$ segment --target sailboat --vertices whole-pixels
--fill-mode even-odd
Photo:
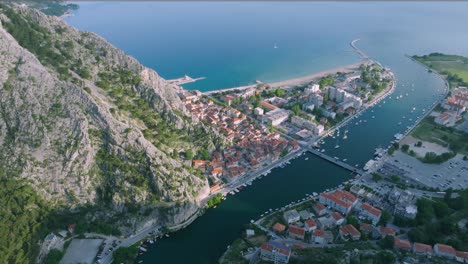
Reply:
[[[338,143],[339,143],[339,136],[337,138],[336,146],[335,144],[335,149],[338,149],[340,147]],[[338,134],[339,135],[339,129],[337,132]]]
[[[348,130],[346,129],[344,132],[344,134],[343,139],[347,139],[348,135],[347,137]]]
[[[274,45],[274,49],[277,49],[278,47],[276,43]]]

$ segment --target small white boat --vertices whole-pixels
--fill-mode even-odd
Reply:
[[[306,157],[305,160],[308,160],[310,158]]]

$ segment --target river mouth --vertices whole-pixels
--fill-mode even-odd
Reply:
[[[113,6],[103,3],[87,8],[83,6],[75,16],[67,19],[71,24],[80,28],[96,32],[158,72],[165,78],[176,78],[187,74],[194,77],[204,76],[208,79],[185,86],[191,89],[211,90],[248,84],[255,80],[272,81],[296,77],[356,62],[359,59],[349,46],[350,39],[361,38],[357,46],[371,57],[392,69],[397,79],[397,86],[394,93],[374,107],[370,108],[344,129],[349,130],[348,138],[340,141],[340,148],[335,150],[336,140],[328,137],[322,147],[329,156],[347,159],[348,164],[362,166],[373,157],[376,148],[387,146],[395,134],[403,132],[421,112],[410,113],[411,109],[427,109],[443,92],[444,82],[404,55],[423,54],[440,51],[468,56],[466,28],[468,17],[464,14],[466,3],[424,3],[424,8],[418,3],[309,3],[205,3],[201,4],[157,3],[121,3]],[[283,169],[276,169],[266,177],[262,178],[206,213],[188,227],[156,242],[147,253],[137,259],[147,263],[215,263],[231,242],[240,234],[242,226],[257,218],[267,210],[276,208],[305,197],[306,193],[319,192],[336,186],[352,177],[349,172],[312,155],[308,154],[293,161]],[[402,99],[394,99],[398,95],[403,95]],[[275,42],[279,48],[272,49]]]

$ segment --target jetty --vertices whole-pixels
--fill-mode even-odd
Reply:
[[[180,78],[167,80],[169,83],[177,85],[181,85],[194,82],[205,79],[205,77],[193,78],[187,75],[184,75],[186,76]]]
[[[359,38],[357,39],[353,39],[355,40],[351,41],[350,45],[357,54],[364,60],[369,60],[370,58],[362,51],[358,48],[357,47],[355,44],[356,42],[360,40]]]

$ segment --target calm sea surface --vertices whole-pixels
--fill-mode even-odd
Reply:
[[[207,77],[202,81],[186,85],[187,89],[211,90],[249,84],[256,80],[275,81],[296,77],[359,61],[358,57],[349,47],[349,41],[359,38],[358,46],[369,55],[394,71],[399,82],[394,95],[362,114],[360,124],[351,123],[348,127],[348,140],[327,139],[325,146],[327,154],[347,159],[348,164],[363,166],[371,157],[376,147],[388,145],[394,134],[402,131],[415,120],[424,108],[428,108],[442,91],[444,82],[404,56],[437,52],[453,53],[468,56],[468,3],[381,2],[377,3],[309,2],[257,2],[247,3],[225,2],[135,2],[105,3],[79,2],[80,9],[66,21],[81,29],[96,32],[167,79],[180,77],[187,74],[193,77]],[[284,169],[276,169],[270,175],[228,199],[215,209],[210,210],[187,228],[155,244],[148,253],[139,259],[146,263],[215,263],[230,242],[238,236],[242,226],[270,208],[276,208],[303,197],[306,193],[319,192],[337,185],[351,176],[348,172],[313,156],[303,156]],[[403,99],[395,100],[395,95],[404,95]],[[338,143],[341,147],[337,149],[332,147]],[[414,106],[418,111],[409,113]]]

